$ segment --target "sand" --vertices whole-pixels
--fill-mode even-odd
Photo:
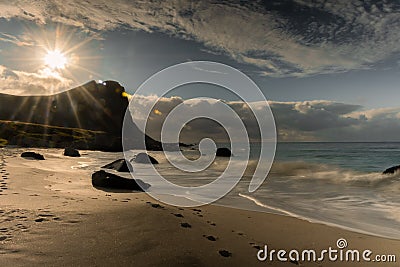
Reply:
[[[348,248],[361,250],[370,249],[374,254],[395,254],[400,261],[400,241],[370,236],[320,224],[316,224],[290,217],[208,205],[193,209],[168,206],[158,202],[145,194],[136,192],[128,193],[107,192],[95,189],[91,185],[91,171],[70,168],[80,164],[82,160],[78,158],[57,157],[42,150],[36,150],[46,156],[46,161],[34,161],[20,158],[16,155],[1,155],[0,163],[0,266],[254,266],[397,266],[397,263],[355,262],[309,262],[305,261],[293,262],[266,261],[260,262],[257,258],[257,253],[265,244],[270,249],[300,249],[313,249],[317,251],[331,247],[336,248],[336,239],[345,238],[349,244]]]

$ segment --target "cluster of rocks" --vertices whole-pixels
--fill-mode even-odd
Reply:
[[[104,170],[100,170],[93,173],[92,178],[92,185],[96,188],[111,190],[115,189],[118,190],[125,190],[144,191],[150,187],[150,185],[138,179],[130,179],[122,177],[112,173],[107,172]],[[118,159],[102,167],[104,169],[111,170],[118,172],[130,172],[134,170],[130,162],[124,159]],[[143,164],[156,164],[160,163],[154,158],[146,153],[139,153],[134,157],[132,161],[136,163]],[[29,159],[38,160],[45,160],[44,156],[38,153],[34,152],[25,152],[21,154],[21,157]],[[80,152],[72,147],[67,147],[64,151],[63,155],[70,157],[81,157]],[[232,155],[231,151],[227,148],[219,148],[216,152],[216,156],[227,157],[231,157]]]
[[[45,160],[44,156],[39,153],[30,151],[26,152],[23,152],[21,155],[22,158],[30,159],[35,160]],[[79,157],[81,156],[78,150],[75,149],[71,147],[66,147],[63,154],[64,156],[75,157]]]
[[[95,172],[92,176],[92,184],[95,188],[109,190],[125,190],[144,191],[151,186],[139,179],[130,179],[119,176],[115,174],[101,170]],[[129,172],[134,170],[131,163],[124,159],[119,159],[102,167],[104,169],[112,170],[118,172]],[[158,161],[153,157],[145,153],[140,153],[133,159],[135,163],[146,164],[158,164]]]

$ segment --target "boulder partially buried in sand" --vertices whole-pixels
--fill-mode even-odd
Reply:
[[[400,169],[400,165],[397,165],[399,166],[395,166],[387,169],[382,173],[385,174],[393,174],[399,171]]]
[[[140,180],[134,179],[129,179],[118,176],[117,175],[108,173],[102,170],[95,172],[92,176],[92,185],[96,188],[114,189],[121,190],[126,190],[143,191],[150,187],[150,185]]]
[[[75,149],[71,147],[66,147],[68,148],[65,148],[64,152],[64,156],[75,157],[79,157],[81,156],[78,150]]]
[[[218,148],[216,152],[216,156],[223,157],[231,157],[232,155],[231,151],[229,150],[231,149],[225,148]]]
[[[131,166],[129,162],[128,162],[124,159],[120,159],[113,162],[102,167],[103,168],[107,169],[111,169],[120,172],[130,172],[130,171],[129,167],[130,165]],[[128,165],[129,163],[129,166]]]
[[[21,154],[21,157],[29,159],[40,160],[45,160],[44,156],[38,153],[34,152],[25,152]]]
[[[158,161],[156,159],[145,153],[139,153],[134,160],[136,163],[153,164],[158,164]]]

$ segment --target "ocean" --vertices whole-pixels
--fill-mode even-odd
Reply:
[[[400,164],[400,143],[278,143],[274,165],[267,179],[258,191],[254,193],[238,192],[239,196],[268,211],[296,217],[311,221],[332,225],[360,232],[396,239],[400,238],[400,174],[388,175],[381,175],[385,169]]]
[[[235,188],[214,204],[235,208],[274,213],[339,227],[359,232],[396,239],[400,239],[400,174],[388,175],[381,175],[385,169],[400,164],[400,143],[278,143],[274,164],[267,178],[258,190],[252,193],[247,190],[252,173],[250,168]],[[155,167],[159,173],[169,181],[179,185],[190,186],[200,186],[211,182],[220,175],[230,158],[218,158],[204,171],[193,173],[178,170],[167,161],[162,152],[150,152],[161,163]],[[88,170],[88,175],[102,166],[114,160],[123,157],[122,153],[110,153],[94,151],[82,151],[82,158],[77,159],[77,165],[71,167]],[[145,164],[134,164],[134,176],[145,181],[152,180],[148,171],[149,166]],[[196,159],[199,155],[198,151],[187,150],[182,152],[188,159]],[[60,149],[49,149],[45,152],[52,157],[63,157]],[[24,149],[2,149],[2,154],[13,155],[20,153]],[[177,197],[191,199],[191,194],[182,192],[171,197]],[[158,184],[153,184],[150,188],[153,192],[162,191]],[[254,164],[256,154],[251,154],[250,165]],[[232,157],[233,162],[241,161],[241,157]],[[130,151],[132,157],[140,151]],[[252,144],[253,148],[257,149],[257,144]],[[125,174],[126,178],[130,178],[129,174]],[[45,164],[51,166],[51,161]]]
[[[235,188],[223,198],[217,201],[216,204],[230,207],[274,213],[300,218],[308,221],[326,224],[368,234],[398,239],[400,238],[400,174],[388,175],[381,175],[385,169],[400,164],[400,143],[330,143],[309,142],[305,143],[278,143],[274,164],[267,178],[259,189],[253,193],[249,193],[248,188],[251,172],[247,172]],[[215,162],[206,170],[196,174],[179,171],[169,164],[161,160],[161,164],[157,167],[161,174],[170,181],[180,185],[191,186],[199,186],[210,182],[221,174],[221,171],[226,164],[227,159],[217,158]],[[193,151],[187,151],[183,153],[189,158],[196,158]],[[258,153],[251,153],[250,160],[254,160]],[[257,152],[257,144],[252,144],[252,148]],[[179,195],[184,198],[191,195]],[[222,143],[218,146],[227,146]]]

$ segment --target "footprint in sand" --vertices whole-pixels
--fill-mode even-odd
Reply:
[[[152,205],[150,206],[157,209],[164,209],[164,207],[162,205],[154,203],[148,202],[145,203]]]
[[[219,250],[219,254],[223,257],[231,257],[232,255],[232,253],[226,250]]]
[[[184,216],[182,214],[178,213],[173,213],[173,215],[180,218],[184,218]]]
[[[261,246],[257,245],[253,242],[248,243],[254,248],[258,250],[262,249],[261,248]]]
[[[216,226],[216,224],[210,221],[207,221],[207,223],[208,223],[212,226]]]
[[[186,223],[181,223],[181,227],[186,228],[191,228],[192,226],[188,223],[184,222]]]
[[[204,237],[210,241],[212,241],[214,242],[218,239],[215,237],[210,235],[206,236],[208,235],[203,235],[203,237]]]

